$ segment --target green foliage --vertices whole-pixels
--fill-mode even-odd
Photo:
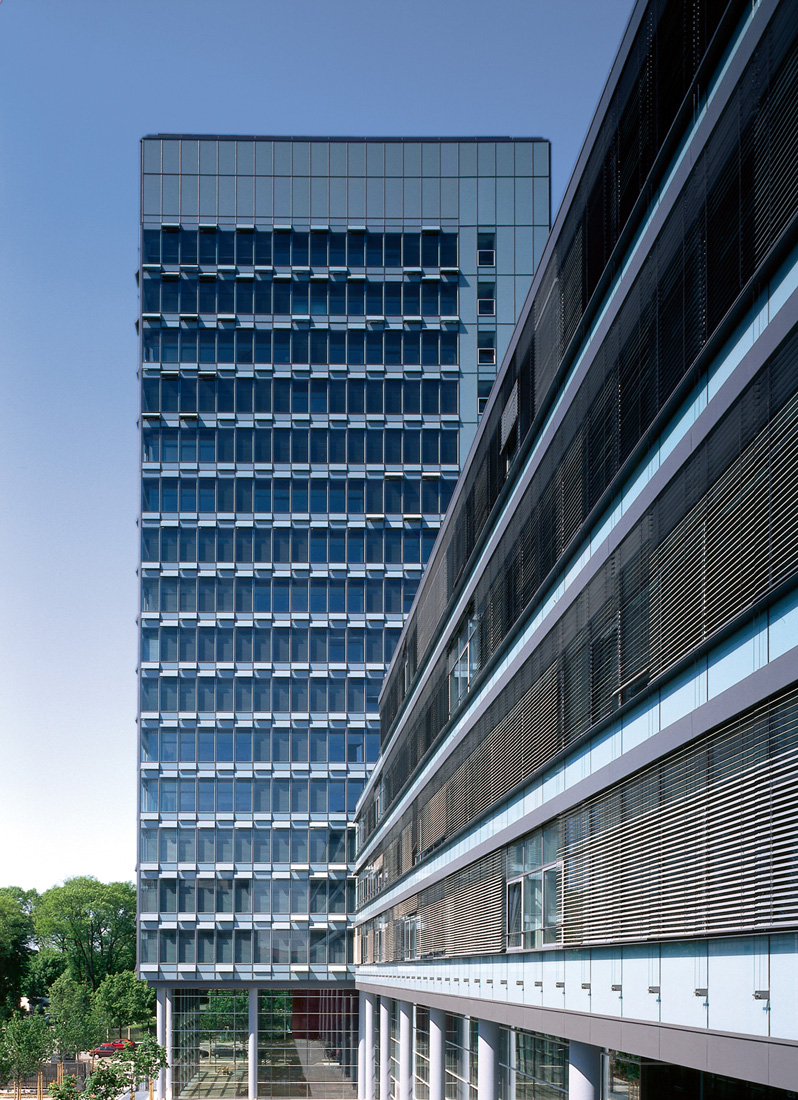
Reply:
[[[126,1069],[113,1057],[99,1062],[93,1073],[88,1076],[84,1084],[83,1095],[88,1096],[93,1096],[98,1100],[115,1100],[122,1094],[130,1090],[130,1082]]]
[[[24,991],[25,979],[29,958],[32,954],[30,945],[33,929],[30,913],[33,891],[24,891],[17,887],[0,887],[0,1019],[7,1018],[19,1005],[19,1001]]]
[[[0,1031],[0,1076],[6,1080],[12,1078],[18,1080],[36,1073],[53,1052],[53,1033],[44,1016],[40,1014],[17,1014],[7,1020]]]
[[[206,1002],[201,1008],[201,1029],[216,1038],[234,1038],[236,1032],[243,1031],[248,1034],[248,996],[246,992],[228,992],[221,990],[209,990]]]
[[[86,985],[77,981],[65,972],[49,987],[49,1017],[53,1030],[56,1048],[63,1056],[89,1049],[104,1037],[103,1021],[92,1002],[92,997]]]
[[[64,884],[47,890],[36,903],[33,912],[34,930],[39,946],[60,952],[66,959],[66,968],[72,977],[96,990],[106,975],[133,968],[135,964],[135,932],[136,896],[133,884],[120,882],[104,884],[92,877],[77,877],[66,880]]]
[[[155,1011],[156,996],[154,990],[150,989],[145,981],[137,979],[133,970],[126,970],[105,977],[93,995],[93,1003],[96,1014],[105,1021],[106,1026],[121,1029],[138,1023],[147,1024]]]
[[[84,1087],[84,1095],[93,1096],[98,1100],[115,1100],[123,1093],[133,1091],[138,1082],[155,1076],[159,1069],[167,1066],[166,1051],[153,1039],[148,1039],[134,1047],[129,1047],[119,1051],[109,1059],[103,1060],[86,1080]]]
[[[159,1045],[154,1038],[147,1038],[133,1047],[127,1047],[120,1051],[117,1057],[121,1063],[129,1066],[130,1079],[134,1083],[155,1077],[160,1069],[168,1066],[165,1048]]]
[[[55,1100],[79,1100],[81,1093],[77,1079],[74,1075],[65,1075],[61,1083],[54,1082],[49,1087],[50,1096]]]
[[[32,999],[46,997],[50,986],[65,972],[67,964],[66,957],[60,952],[52,948],[44,948],[33,951],[29,958],[23,986],[23,994]]]

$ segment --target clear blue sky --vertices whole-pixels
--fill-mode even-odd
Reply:
[[[133,878],[135,861],[135,787],[137,483],[136,290],[139,138],[151,132],[543,136],[553,142],[553,201],[557,209],[632,8],[632,0],[401,0],[288,0],[1,0],[0,9],[0,365],[2,376],[1,480],[0,883],[43,889],[73,874],[93,874],[102,879]]]

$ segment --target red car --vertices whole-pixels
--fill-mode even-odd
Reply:
[[[120,1050],[130,1047],[136,1046],[135,1041],[124,1039],[106,1042],[91,1050],[90,1054],[97,1057],[111,1056]]]

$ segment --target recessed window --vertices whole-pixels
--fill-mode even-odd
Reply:
[[[450,648],[449,655],[449,680],[450,712],[453,711],[468,691],[472,680],[480,666],[479,651],[479,618],[471,610],[466,616]]]
[[[479,281],[477,285],[477,300],[478,314],[481,316],[495,316],[496,310],[496,290],[494,282],[487,282]]]
[[[479,267],[488,267],[495,266],[496,261],[495,250],[495,233],[478,233],[477,242],[477,262]]]
[[[496,361],[496,335],[494,330],[478,331],[477,338],[478,363],[482,365],[495,365]]]
[[[560,943],[562,938],[562,862],[560,858],[561,834],[559,821],[554,821],[528,835],[508,849],[507,886],[507,944],[509,950],[522,949],[527,950]]]

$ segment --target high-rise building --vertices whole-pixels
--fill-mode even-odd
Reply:
[[[139,971],[159,989],[159,1032],[171,1062],[158,1087],[169,1097],[350,1096],[356,1073],[357,1001],[351,967],[352,813],[379,752],[378,697],[384,674],[503,353],[547,236],[549,221],[549,147],[541,140],[227,138],[159,134],[142,142],[141,313],[141,565]]]
[[[798,164],[798,5],[788,0],[638,0],[392,662],[381,698],[381,757],[357,810],[356,981],[361,994],[362,1097],[463,1098],[787,1098],[798,1090]]]

